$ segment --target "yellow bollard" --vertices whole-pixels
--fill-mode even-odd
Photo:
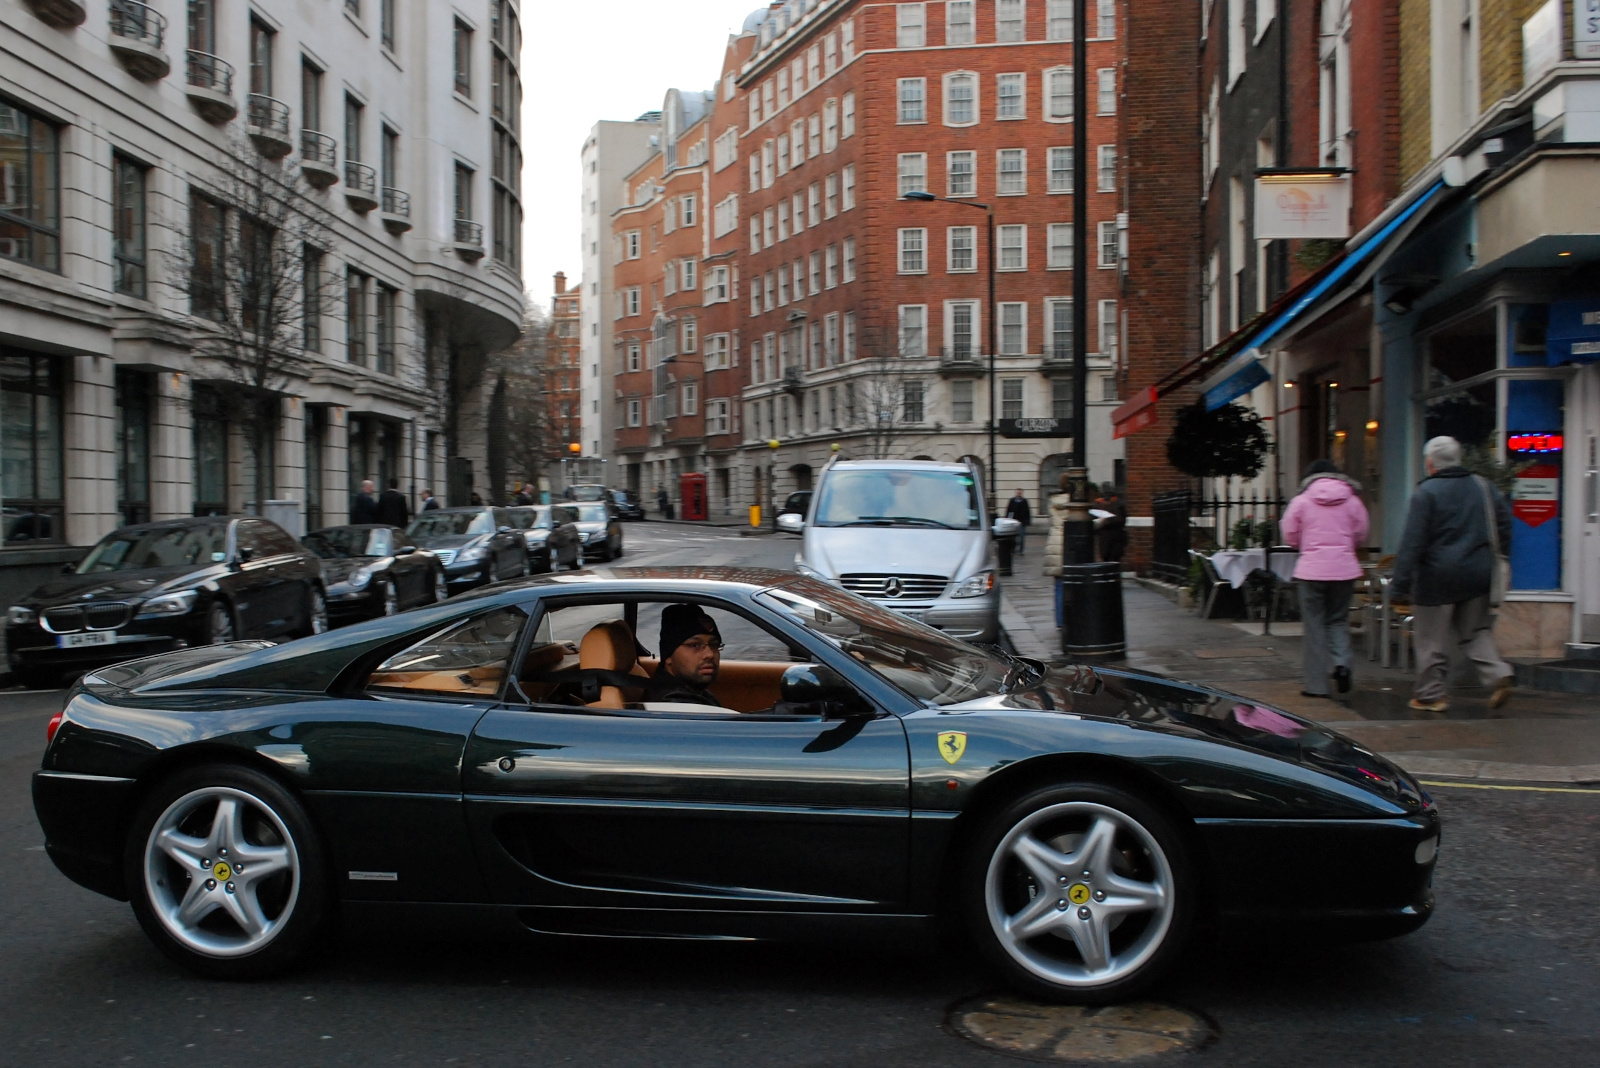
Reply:
[[[759,528],[761,525],[761,505],[753,505],[749,507],[749,523],[752,528]]]

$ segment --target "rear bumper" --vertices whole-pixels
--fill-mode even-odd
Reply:
[[[46,838],[46,851],[59,870],[71,880],[91,890],[119,900],[128,900],[122,868],[124,843],[135,779],[40,770],[34,773],[32,784],[35,812]]]

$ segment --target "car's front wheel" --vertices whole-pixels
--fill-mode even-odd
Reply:
[[[303,959],[326,915],[326,873],[317,838],[301,805],[282,785],[256,770],[230,765],[205,765],[183,770],[156,788],[134,818],[126,852],[126,880],[134,913],[148,936],[169,956],[202,975],[227,979],[257,978],[279,973]]]
[[[1197,889],[1183,839],[1171,820],[1159,808],[1123,788],[1092,782],[1060,784],[1034,790],[998,811],[978,835],[963,882],[963,904],[981,953],[1016,989],[1054,1002],[1104,1003],[1125,1000],[1146,988],[1171,967],[1183,950],[1195,914]]]
[[[234,614],[230,605],[219,599],[211,602],[206,619],[206,637],[209,644],[223,644],[237,640],[239,636]]]
[[[442,570],[435,570],[433,578],[433,602],[438,603],[446,600],[449,596],[448,583]]]
[[[329,630],[329,618],[325,594],[320,586],[312,585],[307,596],[306,625],[300,635],[309,636],[325,633]]]

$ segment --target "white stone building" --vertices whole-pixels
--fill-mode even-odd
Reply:
[[[152,0],[0,0],[0,436],[3,440],[4,549],[0,551],[0,597],[30,584],[120,524],[154,518],[257,509],[266,500],[295,502],[274,509],[311,527],[345,521],[351,490],[363,478],[395,478],[412,497],[426,485],[465,497],[467,464],[483,468],[481,367],[520,331],[520,24],[516,0],[464,0],[452,5],[375,0]],[[258,464],[235,417],[242,379],[205,341],[231,312],[204,304],[198,264],[242,243],[239,204],[227,202],[238,175],[277,170],[301,187],[309,231],[322,236],[299,262],[300,339],[263,400],[269,432]]]

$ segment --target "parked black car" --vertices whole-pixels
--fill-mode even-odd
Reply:
[[[306,535],[302,542],[321,559],[330,615],[335,624],[388,615],[419,605],[436,603],[449,596],[443,566],[432,552],[420,550],[405,531],[388,525],[347,525],[321,529]]]
[[[186,646],[322,632],[327,629],[327,604],[320,559],[275,523],[258,517],[202,517],[141,524],[117,530],[97,543],[80,564],[41,586],[9,609],[6,634],[9,667],[26,687],[46,687],[73,673]]]
[[[581,539],[584,562],[595,559],[610,561],[623,556],[623,529],[613,507],[605,502],[585,502],[575,506],[577,526]]]
[[[504,579],[528,575],[529,569],[525,540],[521,532],[514,529],[510,509],[490,505],[433,510],[423,513],[408,526],[407,532],[419,547],[430,550],[442,563],[450,594]]]
[[[530,570],[536,573],[548,572],[566,564],[577,568],[581,563],[581,535],[576,525],[577,511],[576,506],[555,504],[513,507],[508,509],[513,521],[512,526],[522,531],[525,541]]]
[[[626,490],[619,489],[611,491],[617,518],[623,521],[643,521],[645,517],[645,511],[641,500],[638,495]]]

